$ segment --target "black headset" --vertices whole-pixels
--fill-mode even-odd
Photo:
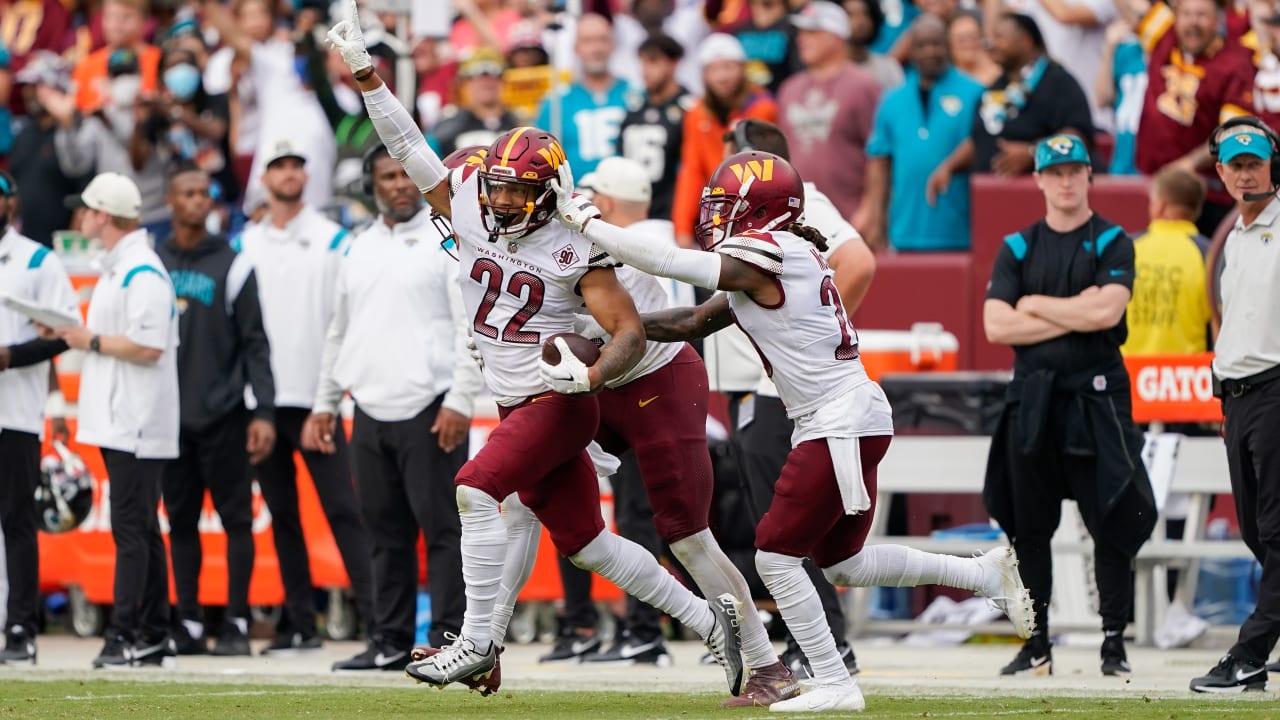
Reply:
[[[1266,136],[1271,146],[1270,169],[1270,180],[1273,189],[1280,185],[1280,135],[1256,116],[1239,116],[1227,120],[1214,130],[1210,137],[1209,144],[1209,151],[1215,162],[1218,161],[1220,147],[1224,132],[1236,127],[1247,126],[1260,131]]]
[[[748,126],[755,121],[750,118],[744,118],[733,125],[732,135],[734,144],[738,152],[744,152],[756,150],[747,137]]]
[[[363,192],[368,196],[372,197],[374,193],[373,165],[377,158],[384,155],[389,156],[389,150],[388,152],[383,144],[375,144],[366,150],[362,157],[361,166],[361,179]]]

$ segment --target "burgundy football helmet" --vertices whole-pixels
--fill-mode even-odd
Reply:
[[[453,190],[474,171],[481,166],[488,151],[486,147],[478,145],[474,145],[457,149],[442,159],[442,163],[447,169],[468,168],[457,179],[457,184],[450,190]],[[430,219],[441,237],[441,246],[457,260],[454,250],[456,246],[454,234],[450,221],[433,208],[430,208]],[[454,182],[452,172],[448,182]]]
[[[726,239],[748,230],[767,231],[782,228],[791,223],[799,221],[804,212],[804,192],[803,181],[790,163],[778,156],[763,151],[747,151],[737,153],[725,159],[713,174],[703,189],[695,235],[703,250],[711,250]]]
[[[532,127],[518,127],[503,134],[490,146],[487,156],[480,167],[479,200],[482,211],[482,221],[492,240],[499,236],[515,240],[549,223],[555,217],[556,195],[549,182],[558,177],[557,169],[566,159],[559,141],[551,133]]]

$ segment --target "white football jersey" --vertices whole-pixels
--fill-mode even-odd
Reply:
[[[869,379],[859,359],[857,334],[844,312],[844,307],[827,262],[811,243],[791,233],[781,231],[765,232],[748,231],[725,241],[715,250],[750,264],[775,279],[783,298],[776,307],[763,307],[743,292],[729,292],[729,301],[735,320],[759,351],[767,375],[774,381],[790,418],[797,420],[797,437],[805,433],[804,420],[817,415],[825,426],[820,434],[839,435],[892,434],[891,411],[878,386]],[[819,412],[837,402],[842,403],[865,386],[868,392],[858,392],[853,406],[837,413]],[[830,415],[850,418],[846,428],[831,427],[826,418]]]
[[[574,311],[584,303],[578,292],[578,282],[589,269],[615,266],[613,261],[581,233],[573,232],[554,221],[513,242],[499,236],[493,243],[483,225],[478,198],[479,173],[455,173],[452,224],[458,244],[459,276],[465,310],[471,318],[471,332],[484,361],[485,380],[498,405],[512,406],[549,389],[540,379],[538,368],[543,341],[554,334],[573,332]]]

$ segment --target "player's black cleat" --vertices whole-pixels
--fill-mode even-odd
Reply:
[[[538,659],[538,663],[581,662],[591,655],[600,651],[601,641],[597,636],[580,634],[573,628],[563,625],[551,651]]]
[[[670,667],[673,661],[660,635],[647,639],[638,638],[628,630],[623,630],[613,645],[606,651],[584,657],[584,662],[624,664],[649,664],[661,667]]]
[[[1047,642],[1037,641],[1037,636],[1033,636],[1033,638],[1025,642],[1013,661],[1000,670],[1000,675],[1005,676],[1016,676],[1020,675],[1043,676],[1052,675],[1052,654],[1051,647]]]
[[[1132,670],[1127,658],[1122,635],[1118,634],[1105,636],[1101,649],[1101,671],[1104,676],[1115,676],[1124,677],[1131,674]]]
[[[1240,693],[1251,690],[1263,691],[1267,689],[1268,675],[1266,666],[1256,666],[1227,654],[1206,675],[1192,679],[1190,686],[1191,691],[1206,693]]]

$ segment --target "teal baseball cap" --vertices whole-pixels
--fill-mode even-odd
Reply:
[[[1228,130],[1229,134],[1219,142],[1218,155],[1219,162],[1226,163],[1243,154],[1250,154],[1262,159],[1270,159],[1272,152],[1270,139],[1260,130],[1246,125],[1242,125]]]
[[[1035,149],[1035,171],[1039,172],[1044,169],[1052,166],[1064,164],[1078,164],[1091,165],[1088,150],[1083,140],[1073,135],[1061,134],[1047,138],[1039,143]]]

